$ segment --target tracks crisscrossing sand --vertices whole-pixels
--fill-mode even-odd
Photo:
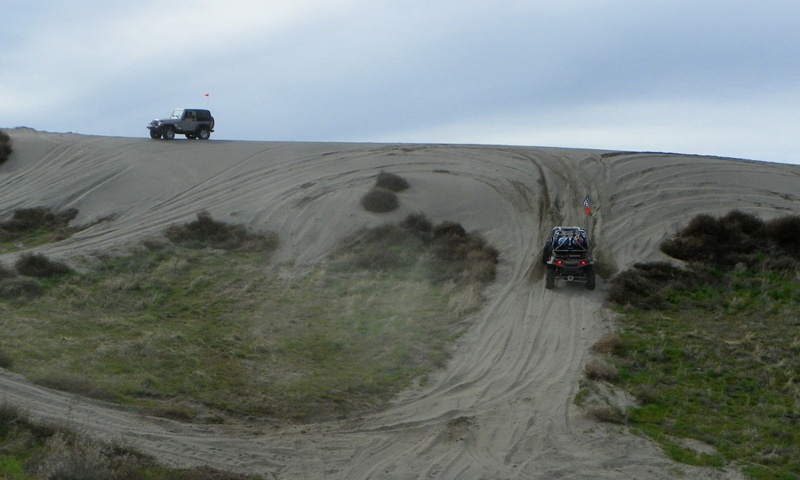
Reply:
[[[111,406],[38,387],[8,372],[0,371],[0,399],[19,404],[37,416],[69,421],[88,434],[107,439],[119,438],[167,462],[179,465],[206,465],[276,478],[459,478],[672,478],[680,472],[692,478],[731,478],[735,473],[677,467],[646,440],[586,420],[572,403],[588,349],[607,326],[603,318],[603,281],[593,293],[573,284],[545,291],[538,257],[546,232],[555,224],[578,224],[589,228],[597,258],[607,273],[659,257],[657,243],[697,213],[723,214],[734,207],[769,217],[797,208],[800,191],[800,169],[783,165],[675,155],[629,154],[582,150],[469,146],[232,142],[165,142],[19,131],[14,135],[15,157],[0,169],[0,211],[45,205],[55,209],[79,208],[79,223],[112,216],[115,221],[100,223],[63,242],[42,247],[39,251],[61,258],[120,247],[208,209],[213,217],[280,234],[282,245],[275,259],[302,265],[322,260],[339,239],[362,228],[402,219],[410,213],[423,212],[434,221],[457,220],[469,230],[479,230],[501,253],[497,282],[489,288],[487,306],[473,317],[471,329],[458,341],[451,362],[424,385],[400,394],[386,410],[360,417],[310,425],[192,425],[124,413]],[[357,203],[381,169],[404,176],[413,187],[402,194],[400,210],[378,216],[362,210]],[[580,201],[586,193],[592,195],[596,216],[585,218]]]

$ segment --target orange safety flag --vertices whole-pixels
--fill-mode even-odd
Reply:
[[[585,208],[585,214],[589,217],[592,213],[590,203],[590,198],[587,194],[584,199],[583,204]]]

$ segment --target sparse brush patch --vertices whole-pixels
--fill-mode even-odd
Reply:
[[[0,223],[0,253],[27,248],[65,239],[75,233],[79,228],[69,226],[70,222],[76,218],[78,213],[78,209],[69,209],[54,214],[48,207],[35,207],[15,210],[10,218]]]
[[[13,151],[11,144],[11,140],[9,135],[4,131],[0,130],[0,165],[6,162],[9,157]]]
[[[800,342],[796,333],[800,316],[800,291],[796,288],[800,273],[797,251],[800,217],[793,215],[766,221],[735,211],[719,218],[703,214],[696,217],[674,238],[662,243],[662,251],[688,262],[684,270],[662,263],[637,265],[616,277],[609,293],[609,301],[625,306],[618,318],[622,347],[609,359],[619,371],[611,383],[633,394],[640,404],[626,411],[630,425],[659,443],[673,460],[699,465],[722,465],[723,459],[748,466],[743,470],[749,478],[793,478],[800,474],[800,421],[798,378],[800,367]],[[718,454],[696,453],[669,439],[689,438],[713,447]]]
[[[386,188],[374,187],[365,194],[361,199],[361,205],[365,210],[376,213],[384,213],[396,210],[399,206],[399,200],[395,192]]]
[[[44,255],[40,254],[23,254],[15,263],[15,270],[21,275],[38,278],[55,277],[69,274],[73,271],[64,263],[51,260]]]
[[[378,175],[376,179],[375,187],[389,190],[395,192],[404,191],[410,187],[408,181],[398,175],[381,171]]]
[[[164,232],[167,238],[178,245],[191,248],[216,248],[228,250],[241,249],[254,252],[272,251],[276,249],[278,244],[277,235],[271,233],[265,234],[250,233],[244,226],[232,224],[214,220],[208,211],[202,211],[197,214],[197,219],[184,225],[170,227]]]
[[[412,214],[398,224],[389,224],[366,231],[362,231],[351,237],[342,240],[336,250],[338,257],[347,252],[356,266],[363,268],[372,268],[379,269],[394,266],[415,264],[422,260],[427,270],[430,280],[437,282],[446,282],[451,281],[466,285],[474,282],[485,284],[494,280],[500,252],[492,246],[477,232],[467,233],[463,226],[457,222],[445,221],[435,226],[423,214]]]

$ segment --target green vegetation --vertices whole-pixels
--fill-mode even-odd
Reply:
[[[240,227],[215,221],[202,212],[194,222],[166,229],[165,239],[149,239],[126,255],[89,259],[74,272],[58,276],[15,278],[31,285],[32,294],[0,296],[0,360],[33,380],[52,387],[118,402],[130,408],[179,419],[218,422],[230,417],[252,416],[306,420],[341,416],[376,407],[426,373],[445,364],[451,342],[465,329],[464,317],[482,306],[482,287],[493,279],[497,253],[478,234],[467,234],[460,225],[448,222],[435,227],[422,215],[410,216],[404,223],[367,230],[343,241],[331,260],[300,274],[285,266],[270,265],[270,253],[278,246],[275,235],[253,235]]]
[[[6,403],[0,403],[0,478],[10,480],[66,479],[99,480],[121,479],[134,480],[162,479],[167,480],[246,480],[259,478],[220,471],[206,466],[188,469],[171,469],[158,465],[151,457],[146,456],[127,446],[117,443],[108,444],[92,441],[80,435],[76,431],[54,424],[33,421],[30,417],[18,408]]]
[[[619,305],[620,331],[613,341],[605,337],[597,353],[615,366],[615,374],[604,378],[634,395],[638,405],[625,410],[625,421],[636,430],[658,441],[672,459],[689,464],[717,466],[734,461],[753,479],[800,479],[800,291],[797,287],[800,276],[799,216],[782,217],[768,222],[736,211],[719,218],[703,215],[696,218],[674,238],[662,243],[663,252],[690,262],[684,270],[665,263],[641,264],[615,278],[608,298]],[[690,448],[682,439],[690,439],[708,448]]]
[[[13,151],[11,144],[11,140],[8,134],[4,131],[0,131],[0,165],[2,165],[8,158]]]

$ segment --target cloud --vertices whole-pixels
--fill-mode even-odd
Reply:
[[[669,151],[698,146],[703,152],[737,144],[761,145],[765,138],[785,144],[793,142],[772,135],[798,123],[785,104],[796,100],[800,70],[800,36],[793,24],[800,7],[793,1],[718,0],[641,3],[618,0],[572,0],[557,2],[462,0],[387,2],[348,0],[196,1],[188,9],[150,0],[126,4],[99,2],[55,3],[45,8],[28,1],[11,11],[0,41],[11,46],[0,53],[0,124],[111,135],[144,135],[143,123],[178,106],[210,106],[219,120],[217,137],[246,139],[367,141],[373,139],[413,141],[436,137],[480,144],[505,139],[529,142],[581,138],[631,149],[646,143]],[[748,129],[741,126],[756,116],[763,122]],[[544,136],[521,135],[522,131],[551,132]],[[681,139],[697,136],[709,140],[689,143]],[[126,112],[109,123],[109,112]],[[755,151],[744,145],[737,152]]]

